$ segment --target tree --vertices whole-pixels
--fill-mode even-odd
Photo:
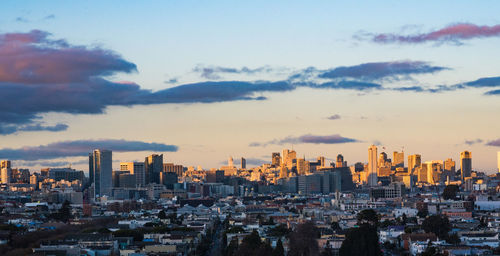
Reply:
[[[233,238],[230,242],[226,250],[226,254],[227,256],[231,256],[236,255],[236,253],[238,250],[238,239],[235,237],[233,237]]]
[[[346,237],[341,246],[339,252],[340,256],[376,256],[383,255],[380,248],[378,235],[377,230],[375,226],[369,225],[364,224],[357,228],[350,229],[346,235]]]
[[[283,245],[281,240],[280,238],[277,242],[276,246],[273,251],[272,254],[272,256],[284,256],[284,250]]]
[[[372,225],[370,226],[378,227],[379,217],[376,211],[372,209],[365,209],[358,213],[357,217],[358,223],[358,225],[367,224]]]
[[[164,210],[161,210],[158,215],[158,218],[163,219],[167,219],[167,216]]]
[[[137,230],[127,229],[121,229],[114,232],[113,231],[113,236],[116,237],[133,237],[136,242],[144,240],[143,239],[143,233]]]
[[[341,228],[338,222],[334,221],[330,224],[332,225],[330,226],[332,230],[337,231],[337,230],[341,230]]]
[[[454,245],[459,245],[461,242],[459,235],[456,233],[452,233],[454,234],[449,235],[447,239],[446,238],[446,242]]]
[[[243,256],[250,256],[257,255],[262,256],[271,255],[272,251],[272,246],[271,248],[269,244],[262,242],[260,237],[257,231],[253,230],[252,233],[244,237],[238,249],[234,255]]]
[[[309,221],[302,224],[298,225],[295,231],[291,233],[290,238],[290,250],[288,254],[290,256],[311,256],[319,254],[319,247],[316,239],[320,237],[320,233],[318,229],[313,222]]]
[[[456,185],[447,185],[443,191],[442,197],[446,200],[452,200],[456,199],[457,194],[459,191],[459,187]]]
[[[447,217],[442,215],[433,215],[428,217],[423,221],[422,226],[425,232],[429,233],[430,232],[434,233],[437,236],[441,239],[445,239],[448,237],[448,233],[451,229],[451,227],[449,221]]]

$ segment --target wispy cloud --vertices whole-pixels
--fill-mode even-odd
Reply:
[[[267,142],[263,143],[257,142],[250,143],[249,146],[253,147],[266,146],[270,144],[280,145],[289,144],[301,144],[305,143],[312,144],[338,144],[345,143],[358,142],[358,140],[350,138],[344,137],[338,134],[330,135],[317,135],[308,134],[296,137],[294,136],[289,136],[285,138],[281,139],[277,139]]]
[[[351,78],[372,81],[385,78],[397,79],[404,78],[409,79],[410,75],[423,74],[430,74],[449,69],[445,67],[432,65],[427,62],[419,61],[396,61],[392,62],[378,62],[366,63],[358,65],[337,67],[323,72],[319,74],[320,78],[336,79],[343,78]]]
[[[67,157],[87,156],[88,153],[97,148],[108,149],[117,152],[130,152],[145,151],[168,152],[176,152],[179,148],[174,145],[169,145],[161,143],[151,143],[139,141],[116,140],[112,139],[105,139],[101,140],[82,140],[64,141],[52,143],[46,145],[34,146],[27,146],[15,149],[7,148],[0,149],[0,158],[14,160],[28,160],[53,159]]]
[[[335,114],[333,115],[332,115],[326,118],[326,119],[331,120],[336,120],[341,119],[341,116],[339,114]]]
[[[219,74],[247,74],[252,75],[258,73],[268,73],[277,70],[268,66],[264,66],[255,68],[254,69],[246,67],[238,68],[229,67],[215,66],[209,66],[197,65],[192,72],[199,73],[201,77],[208,79],[217,80],[223,77]]]
[[[487,143],[485,144],[489,146],[493,146],[500,147],[500,138],[495,140],[490,141]]]
[[[443,43],[452,43],[458,45],[463,44],[463,41],[478,38],[496,37],[500,36],[500,25],[488,26],[487,25],[481,26],[469,23],[459,23],[457,24],[453,24],[437,30],[430,31],[426,33],[404,34],[390,33],[374,34],[356,35],[357,38],[368,39],[374,42],[384,44],[394,43],[405,44],[419,44],[428,42]]]
[[[465,139],[464,144],[468,145],[472,145],[482,143],[483,141],[484,140],[477,138],[479,139],[471,140],[466,140]]]

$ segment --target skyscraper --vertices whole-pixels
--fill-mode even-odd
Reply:
[[[448,159],[444,161],[444,168],[443,168],[445,176],[447,181],[450,180],[454,180],[455,174],[456,163],[450,158],[448,158]]]
[[[393,154],[393,166],[397,168],[398,167],[404,167],[404,153],[403,151],[401,152],[394,151]]]
[[[411,175],[414,172],[415,168],[421,166],[421,155],[417,154],[413,154],[415,155],[409,155],[408,158],[408,171]]]
[[[293,167],[293,163],[296,158],[296,152],[293,150],[284,149],[283,151],[282,158],[282,165],[284,165],[288,168],[290,169]]]
[[[279,166],[281,161],[281,157],[279,152],[273,152],[272,155],[272,165],[275,166]]]
[[[233,167],[234,166],[234,162],[232,157],[231,155],[228,159],[228,165],[229,167]]]
[[[242,157],[241,160],[241,169],[246,169],[246,159]]]
[[[461,169],[461,175],[462,181],[464,181],[466,177],[471,177],[472,165],[472,159],[471,152],[467,151],[463,151],[460,155]]]
[[[163,170],[163,154],[160,155],[154,154],[151,155],[145,158],[144,166],[145,168],[145,175],[146,185],[150,183],[155,183],[160,184],[160,174]]]
[[[336,166],[337,168],[346,167],[345,165],[344,167],[344,160],[343,155],[339,154],[336,159]]]
[[[378,184],[377,169],[377,148],[375,145],[371,145],[368,150],[368,185],[371,186],[375,186]]]
[[[89,158],[89,166],[91,166],[93,180],[91,181],[94,185],[94,198],[105,196],[111,196],[112,180],[112,151],[109,150],[95,149]]]
[[[120,163],[120,170],[125,171],[129,171],[130,174],[135,175],[135,180],[136,178],[135,184],[138,186],[143,186],[146,184],[145,175],[145,167],[144,162],[124,162]]]
[[[498,151],[497,154],[497,164],[498,166],[497,165],[498,171],[499,173],[500,171],[500,151]]]

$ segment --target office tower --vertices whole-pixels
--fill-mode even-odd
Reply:
[[[1,183],[6,184],[10,183],[11,181],[12,172],[11,165],[11,161],[7,160],[3,160],[1,161],[0,162],[0,175]]]
[[[163,154],[160,155],[154,154],[151,155],[145,158],[144,166],[145,168],[145,177],[146,185],[150,183],[155,183],[160,184],[160,173],[162,172],[163,168]]]
[[[290,169],[293,167],[293,163],[296,158],[296,152],[293,150],[284,149],[283,151],[282,158],[282,165],[284,165],[288,168]]]
[[[271,161],[273,166],[279,166],[281,161],[281,157],[279,152],[273,152],[272,155],[272,161]]]
[[[445,179],[448,180],[454,180],[455,174],[456,163],[450,158],[448,158],[448,159],[444,161],[443,172],[444,170]]]
[[[377,148],[375,145],[371,145],[368,150],[368,185],[371,186],[375,186],[378,184],[377,169]]]
[[[401,152],[394,151],[393,154],[393,167],[397,168],[398,167],[404,167],[404,153],[403,151]]]
[[[497,154],[497,164],[498,166],[497,165],[498,171],[499,173],[500,171],[500,151],[498,151]]]
[[[320,155],[317,159],[318,163],[319,161],[319,166],[320,168],[324,168],[326,166],[325,163],[325,157],[321,156]]]
[[[93,164],[93,152],[91,153],[89,153],[89,167],[88,171],[89,175],[89,183],[92,184],[94,180],[94,176],[92,175],[94,175]],[[42,175],[43,177],[43,172]]]
[[[233,158],[230,156],[228,159],[228,165],[229,167],[233,167],[234,165]]]
[[[246,159],[242,157],[241,160],[241,169],[246,169]]]
[[[91,181],[94,185],[94,198],[105,196],[111,196],[112,180],[112,151],[108,150],[97,149],[92,152],[92,157],[89,157],[89,166],[92,165],[93,177],[93,181]]]
[[[135,175],[135,179],[136,179],[135,183],[137,186],[141,186],[141,187],[146,185],[145,172],[145,166],[144,162],[121,162],[120,165],[120,170],[123,171],[128,171],[131,175]]]
[[[1,161],[0,162],[0,169],[7,168],[9,168],[10,170],[11,166],[11,161],[9,160],[3,160]]]
[[[122,175],[129,174],[131,173],[127,170],[118,170],[116,171],[112,171],[112,181],[113,187],[121,187],[120,184],[120,176]],[[135,179],[135,176],[134,177]]]
[[[297,172],[299,175],[303,175],[306,174],[307,170],[306,166],[306,162],[304,158],[301,158],[297,159]]]
[[[471,152],[467,151],[463,151],[460,155],[461,169],[461,177],[462,181],[464,181],[466,177],[471,177],[472,165],[472,159]]]
[[[166,172],[172,172],[176,173],[178,177],[182,177],[184,174],[184,169],[183,165],[176,165],[172,163],[165,163],[163,166],[163,171]]]
[[[413,154],[415,155],[409,155],[408,158],[408,171],[411,175],[412,174],[416,167],[422,166],[421,165],[421,155],[417,154]]]
[[[287,167],[285,166],[281,166],[280,169],[280,173],[279,178],[284,179],[282,178],[287,178],[289,176]]]
[[[385,152],[381,152],[379,156],[378,162],[378,166],[380,167],[384,167],[386,166],[386,162],[388,162],[387,154]]]
[[[174,172],[161,172],[160,176],[160,180],[161,184],[165,185],[167,189],[174,189],[174,184],[177,184],[178,182],[178,177],[176,173]]]
[[[443,180],[441,179],[442,173],[442,168],[443,166],[442,161],[428,161],[422,164],[426,166],[425,170],[427,171],[426,178],[426,182],[430,184],[434,184],[438,183]]]
[[[340,154],[339,154],[336,159],[336,167],[339,168],[346,167],[347,165],[344,161],[344,159],[342,155]]]
[[[79,180],[83,182],[84,178],[84,174],[83,171],[78,171],[74,169],[68,168],[49,168],[48,173],[48,177],[56,181],[60,181],[62,180],[69,181],[71,182],[75,180]]]

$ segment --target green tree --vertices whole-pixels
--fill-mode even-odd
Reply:
[[[163,210],[161,210],[158,215],[158,218],[163,219],[167,219],[167,216],[165,211]]]
[[[376,256],[383,255],[380,248],[378,235],[377,230],[375,226],[369,225],[364,224],[357,228],[350,229],[346,235],[346,237],[341,246],[339,252],[339,256]]]
[[[272,254],[272,256],[284,256],[284,248],[281,240],[280,238],[277,242],[276,246],[273,251]]]
[[[142,241],[144,237],[142,232],[138,231],[139,230],[125,229],[121,229],[114,232],[113,231],[113,236],[116,237],[133,237],[135,242]]]
[[[451,227],[449,221],[447,217],[442,215],[431,215],[433,216],[429,216],[423,221],[422,226],[425,232],[431,232],[433,233],[441,239],[445,239],[448,237],[448,233],[451,229]]]
[[[257,231],[254,230],[248,235],[244,237],[235,255],[242,256],[249,256],[258,255],[262,256],[269,255],[272,253],[272,247],[271,249],[269,244],[263,243]]]
[[[320,237],[320,233],[318,229],[313,222],[309,221],[302,224],[298,225],[295,231],[290,234],[290,250],[288,254],[290,256],[308,256],[319,255],[319,247],[316,239]]]
[[[459,191],[459,187],[456,185],[447,185],[443,191],[442,195],[443,199],[448,200],[453,199],[451,200],[456,199],[457,194]]]
[[[376,211],[372,209],[365,209],[358,213],[357,217],[358,225],[367,224],[372,225],[370,226],[378,227],[379,219],[379,217]]]

